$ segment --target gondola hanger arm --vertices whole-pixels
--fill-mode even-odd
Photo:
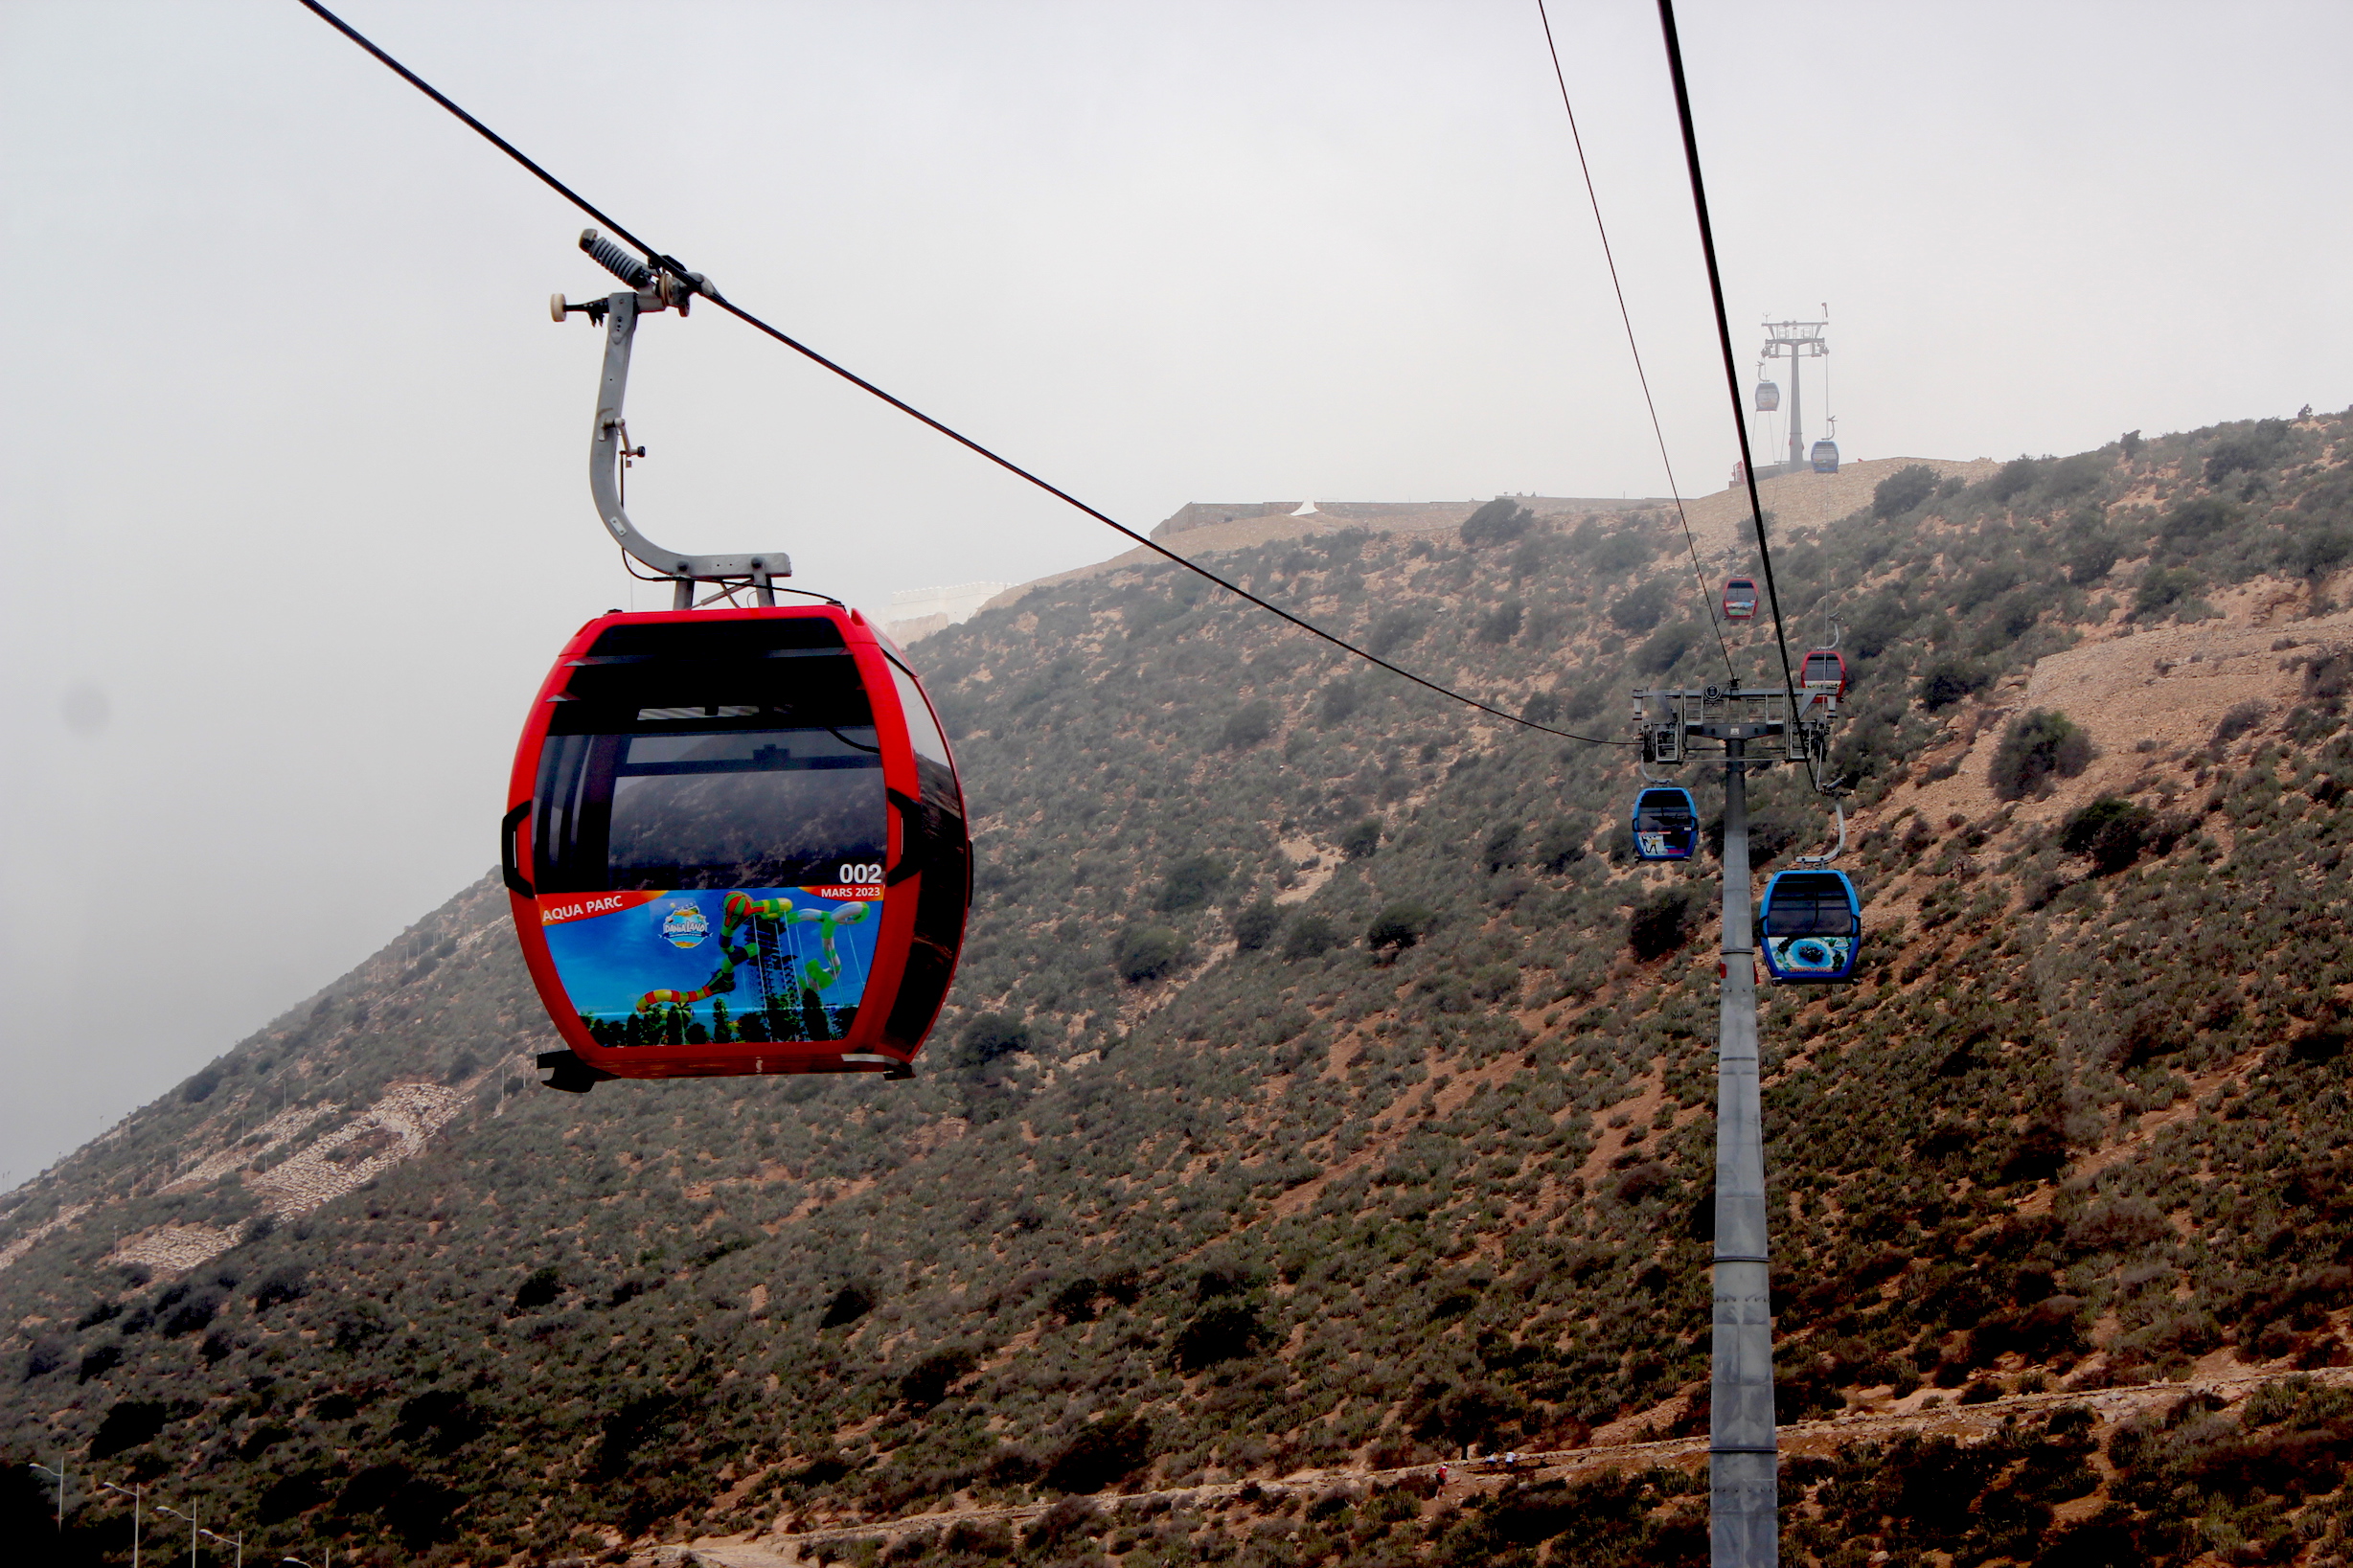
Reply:
[[[551,314],[560,321],[576,310],[604,326],[605,344],[589,459],[589,483],[601,522],[627,554],[676,583],[676,608],[692,607],[695,581],[749,581],[764,602],[772,602],[771,579],[791,576],[790,558],[784,550],[737,555],[693,555],[665,549],[639,533],[623,505],[619,472],[624,456],[641,455],[629,448],[623,412],[635,330],[641,314],[675,308],[683,317],[697,294],[721,298],[702,275],[687,271],[669,256],[642,261],[591,228],[582,232],[580,247],[629,287],[596,301],[574,304],[558,294],[551,302]]]
[[[1835,846],[1826,852],[1818,855],[1801,855],[1794,857],[1797,865],[1809,867],[1827,867],[1844,852],[1846,846],[1846,831],[1842,805],[1834,801],[1833,807],[1837,829],[1837,838]]]

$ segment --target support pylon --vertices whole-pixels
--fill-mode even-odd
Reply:
[[[1723,875],[1710,1432],[1711,1568],[1777,1568],[1777,1469],[1771,1327],[1748,840],[1744,740],[1726,739]]]

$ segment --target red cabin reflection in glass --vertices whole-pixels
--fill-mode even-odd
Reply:
[[[1755,580],[1745,578],[1733,578],[1727,580],[1723,594],[1722,608],[1725,619],[1735,622],[1748,622],[1756,613],[1759,602],[1758,588]]]
[[[813,605],[606,615],[589,623],[567,644],[540,693],[515,756],[501,853],[523,954],[542,1000],[576,1061],[552,1056],[557,1087],[583,1088],[600,1079],[859,1071],[906,1076],[951,982],[971,896],[971,849],[954,761],[919,681],[857,611]]]

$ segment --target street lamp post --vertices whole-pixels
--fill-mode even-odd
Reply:
[[[141,1550],[141,1510],[143,1488],[138,1485],[126,1488],[111,1483],[101,1483],[102,1488],[132,1497],[134,1502],[134,1533],[132,1568],[139,1568]]]
[[[235,1555],[235,1568],[241,1568],[241,1554],[242,1542],[241,1532],[232,1536],[224,1536],[208,1529],[197,1532],[202,1535],[223,1544],[232,1544]]]
[[[292,1568],[313,1568],[313,1566],[298,1558],[288,1556],[282,1558],[282,1565],[292,1565]],[[322,1564],[317,1568],[331,1568],[331,1545],[325,1549]]]
[[[57,1528],[61,1537],[62,1518],[65,1511],[67,1460],[61,1453],[58,1466],[55,1469],[33,1463],[29,1466],[40,1472],[51,1475],[57,1483]]]
[[[157,1512],[178,1518],[191,1526],[191,1536],[190,1568],[197,1568],[198,1537],[202,1533],[194,1511],[195,1505],[192,1504],[192,1512],[184,1513],[171,1508],[159,1505]]]

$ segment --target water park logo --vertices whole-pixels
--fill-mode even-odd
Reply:
[[[690,949],[703,943],[710,932],[710,920],[693,903],[682,903],[672,907],[660,920],[661,935],[674,945],[682,949]]]

